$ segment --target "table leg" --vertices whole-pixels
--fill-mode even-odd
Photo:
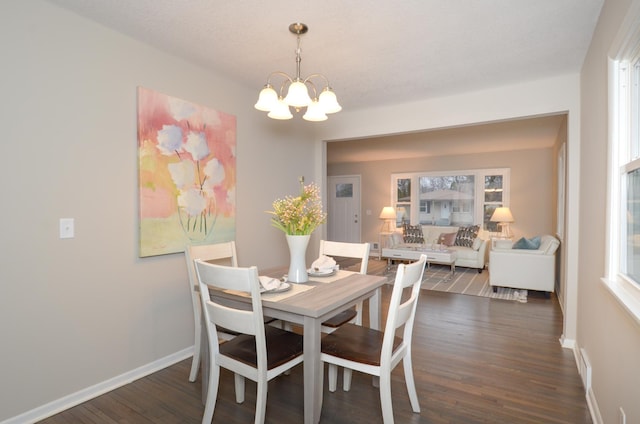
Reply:
[[[381,324],[381,289],[380,287],[375,290],[374,295],[369,298],[369,326],[373,329],[380,330]],[[372,380],[372,385],[375,387],[379,387],[379,377],[373,375]]]
[[[319,320],[304,316],[304,336],[303,340],[304,360],[304,424],[315,424],[319,423],[322,407],[323,383],[323,369],[320,357],[321,324]]]

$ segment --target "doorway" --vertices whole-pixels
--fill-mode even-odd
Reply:
[[[327,222],[327,239],[333,241],[359,243],[361,239],[360,187],[361,179],[359,175],[353,175],[349,176],[328,176],[327,181],[328,217]]]

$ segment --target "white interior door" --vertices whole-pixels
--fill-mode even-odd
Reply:
[[[360,176],[329,176],[327,179],[328,183],[327,192],[328,205],[327,234],[328,240],[344,242],[361,242],[360,183]]]

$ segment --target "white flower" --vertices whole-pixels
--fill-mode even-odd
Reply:
[[[205,135],[203,132],[196,133],[196,132],[191,131],[188,136],[184,148],[187,152],[191,154],[194,160],[200,160],[206,158],[210,152]]]
[[[157,134],[158,148],[163,155],[170,155],[174,153],[182,151],[182,130],[180,127],[173,125],[163,125],[163,129],[158,131]]]
[[[201,214],[205,209],[207,204],[206,199],[201,195],[200,190],[193,188],[185,191],[181,191],[178,197],[178,206],[184,208],[189,216],[197,216]]]
[[[181,121],[190,117],[196,112],[196,108],[192,104],[177,98],[169,98],[169,106],[172,117],[177,121]]]
[[[183,160],[177,163],[172,163],[168,164],[168,169],[175,184],[177,188],[181,190],[187,187],[192,187],[195,180],[195,166],[193,162],[189,160]]]
[[[220,184],[224,180],[225,176],[225,172],[224,168],[216,158],[213,158],[206,164],[203,171],[206,176],[206,180],[205,180],[203,185],[203,189],[211,190],[216,185]]]

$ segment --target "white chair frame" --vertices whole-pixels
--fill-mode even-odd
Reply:
[[[189,379],[190,382],[195,382],[199,370],[201,357],[202,329],[202,315],[201,298],[199,292],[199,284],[194,263],[194,259],[201,259],[205,261],[215,261],[216,263],[229,265],[234,267],[238,266],[236,246],[234,241],[224,243],[190,246],[185,247],[185,256],[190,284],[194,318],[194,352]],[[220,331],[218,338],[226,341],[234,336]]]
[[[352,243],[321,240],[320,242],[319,255],[323,255],[333,257],[341,257],[352,258],[361,260],[360,274],[366,274],[367,272],[370,249],[370,243]],[[357,315],[351,322],[362,326],[362,301],[356,305]],[[320,330],[326,333],[330,333],[336,330],[338,328],[322,325]]]
[[[244,400],[244,378],[249,378],[257,383],[255,424],[263,424],[265,419],[268,381],[303,362],[303,337],[269,325],[265,331],[257,267],[253,266],[249,268],[224,266],[212,264],[196,259],[194,262],[198,278],[204,318],[207,331],[210,363],[207,396],[202,423],[211,423],[217,398],[221,366],[235,373],[236,401],[241,404]],[[224,304],[211,298],[209,288],[247,292],[251,297],[251,310],[236,308],[228,304]],[[235,358],[224,349],[240,340],[247,341],[245,335],[252,336],[255,343],[256,367]],[[279,344],[285,347],[284,359],[269,369],[267,348],[267,331],[275,336]],[[216,339],[217,325],[242,334],[221,346]],[[277,359],[278,355],[272,352],[269,359]],[[241,349],[246,351],[246,345]]]
[[[324,351],[335,351],[334,347],[329,348],[330,344],[350,343],[347,338],[340,339],[340,333],[346,332],[348,324],[338,329],[332,334],[326,335],[322,342],[321,360],[329,365],[329,389],[332,393],[336,390],[337,376],[337,366],[344,367],[344,391],[350,391],[352,369],[381,378],[379,387],[383,418],[385,424],[394,423],[391,392],[391,372],[402,360],[406,385],[412,409],[416,413],[421,412],[415,386],[411,357],[411,344],[416,308],[427,257],[423,254],[418,261],[410,264],[399,264],[397,271],[389,306],[389,310],[382,341],[379,365],[373,365],[359,362],[330,354]],[[393,348],[396,330],[404,325],[402,341],[395,350]],[[411,286],[411,294],[407,300],[402,301],[403,290]],[[376,332],[374,330],[360,327],[360,331]]]

